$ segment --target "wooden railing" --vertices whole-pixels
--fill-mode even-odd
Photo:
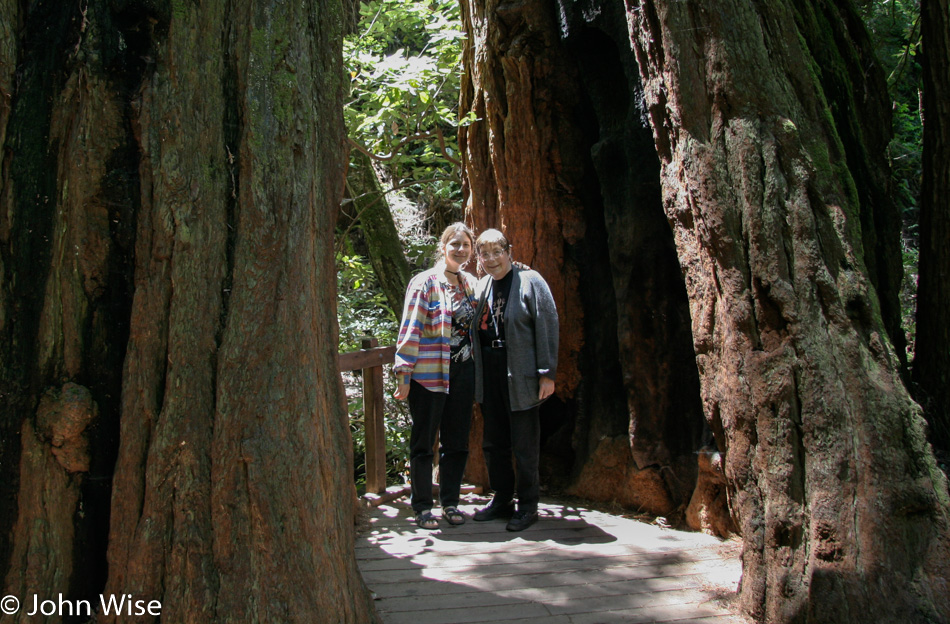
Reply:
[[[383,366],[394,362],[395,346],[378,347],[378,339],[371,337],[366,337],[361,340],[361,350],[339,354],[339,368],[341,372],[358,370],[362,370],[362,388],[364,412],[365,440],[366,488],[367,493],[381,494],[386,491],[386,437],[384,419],[384,399]]]

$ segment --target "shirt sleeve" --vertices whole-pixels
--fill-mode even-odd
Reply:
[[[399,384],[409,384],[418,356],[421,333],[427,320],[429,295],[425,280],[418,281],[414,279],[410,283],[406,294],[399,333],[398,337],[393,369]]]
[[[540,274],[535,273],[531,278],[531,289],[532,295],[530,299],[531,312],[534,317],[534,323],[537,370],[538,375],[555,379],[557,370],[559,335],[559,321],[555,303],[549,287]]]

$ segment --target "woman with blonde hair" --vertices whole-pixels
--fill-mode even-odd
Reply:
[[[473,404],[475,369],[470,331],[474,317],[476,279],[461,268],[471,260],[475,236],[467,225],[458,221],[447,227],[439,240],[440,258],[436,266],[413,277],[407,289],[393,368],[399,384],[394,394],[397,399],[408,400],[412,421],[410,440],[410,464],[411,502],[418,527],[433,530],[439,527],[438,518],[432,514],[433,500],[432,468],[434,443],[438,434],[440,442],[440,499],[443,519],[451,525],[462,525],[466,518],[458,509],[461,485],[468,455],[468,442]]]

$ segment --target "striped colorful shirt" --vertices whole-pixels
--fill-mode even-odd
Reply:
[[[440,262],[435,268],[418,274],[410,281],[406,294],[393,369],[400,384],[409,383],[412,379],[431,391],[449,393],[453,306],[451,300],[450,284],[444,275],[445,265]],[[461,270],[458,276],[467,297],[475,301],[475,277]]]

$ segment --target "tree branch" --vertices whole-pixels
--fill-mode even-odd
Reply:
[[[359,220],[362,214],[368,209],[373,206],[391,192],[417,184],[420,184],[445,181],[449,183],[453,179],[441,177],[421,180],[408,180],[395,185],[388,189],[379,193],[377,197],[364,206],[360,207],[356,215],[351,220],[349,225],[340,237],[340,241],[337,248],[337,254],[343,251],[343,241],[345,241],[350,231]],[[351,201],[355,201],[360,198],[365,197],[371,193],[365,193],[357,197],[351,198]],[[350,188],[348,182],[346,187]]]
[[[392,160],[399,155],[399,150],[410,142],[430,138],[434,136],[438,139],[440,150],[444,158],[456,166],[460,166],[461,162],[449,155],[446,148],[445,139],[441,129],[437,127],[434,131],[414,134],[406,137],[398,143],[390,154],[386,155],[375,154],[367,148],[349,136],[348,138],[351,145],[371,158],[378,161],[384,162]]]

